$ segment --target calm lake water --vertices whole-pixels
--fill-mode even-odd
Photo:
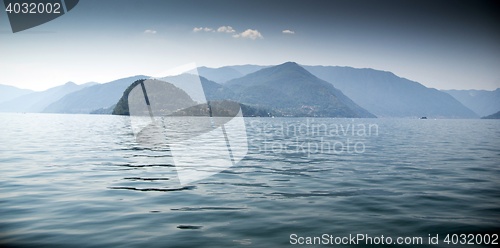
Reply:
[[[140,247],[219,247],[232,246],[255,247],[281,247],[297,241],[289,237],[311,237],[329,234],[338,237],[361,234],[373,237],[422,237],[426,244],[429,235],[439,235],[440,247],[446,234],[486,234],[500,233],[500,121],[494,120],[328,119],[276,118],[245,118],[250,151],[241,162],[211,177],[184,186],[179,183],[170,152],[164,149],[146,149],[136,142],[128,117],[88,115],[18,114],[0,114],[0,246],[25,247]]]

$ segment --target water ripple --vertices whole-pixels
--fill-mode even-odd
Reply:
[[[175,191],[192,190],[196,188],[196,186],[186,186],[179,188],[145,188],[127,187],[122,187],[118,186],[116,187],[107,187],[110,189],[121,189],[125,190],[142,191],[155,191],[166,192]]]

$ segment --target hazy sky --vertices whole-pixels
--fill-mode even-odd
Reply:
[[[118,1],[102,0],[80,0],[79,4],[67,14],[50,22],[28,30],[12,34],[5,10],[0,13],[0,83],[29,89],[42,90],[71,81],[79,84],[92,81],[101,83],[124,77],[140,74],[151,75],[194,61],[198,66],[218,67],[227,65],[246,64],[272,65],[290,61],[308,65],[336,65],[385,70],[434,88],[443,89],[494,89],[500,87],[500,33],[499,4],[491,1],[441,1],[437,0],[353,1],[202,1],[122,0]]]

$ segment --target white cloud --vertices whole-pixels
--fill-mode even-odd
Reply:
[[[158,32],[156,30],[152,30],[148,29],[144,31],[144,34],[155,34]]]
[[[258,30],[248,29],[243,32],[239,34],[234,34],[233,37],[236,38],[246,38],[254,40],[258,39],[262,39],[263,37],[261,33]]]
[[[194,29],[193,27],[193,32],[198,32],[202,31],[207,32],[211,32],[215,31],[211,28],[207,27],[195,27]]]
[[[222,26],[218,28],[217,31],[218,32],[228,33],[232,33],[237,32],[230,26]]]
[[[295,31],[286,29],[287,30],[283,30],[282,33],[285,34],[295,34]]]
[[[238,38],[242,38],[255,40],[258,39],[263,39],[262,35],[258,30],[248,29],[243,32],[239,33],[236,33],[236,31],[233,27],[229,26],[221,26],[216,29],[211,28],[207,27],[197,27],[193,28],[193,32],[209,32],[226,33],[230,33],[228,34],[234,33],[231,37]]]

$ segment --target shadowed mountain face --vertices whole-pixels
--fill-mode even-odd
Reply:
[[[310,116],[333,117],[376,117],[357,105],[330,84],[316,77],[297,64],[292,62],[288,62],[280,65],[263,69],[247,75],[241,78],[231,80],[224,85],[235,93],[235,100],[245,104],[269,108],[271,108],[285,116]]]
[[[483,119],[500,119],[500,111],[499,111],[495,113],[484,117],[481,118]]]
[[[170,83],[158,80],[146,80],[142,79],[134,82],[124,91],[122,96],[119,100],[114,109],[112,114],[117,115],[130,115],[130,106],[137,106],[135,113],[137,115],[147,116],[150,114],[156,116],[163,116],[171,114],[181,109],[191,106],[197,105],[187,93]],[[138,90],[145,86],[146,83],[148,89],[147,96],[144,95],[144,91]],[[149,113],[146,107],[148,105],[152,106],[150,108],[156,111]],[[136,91],[132,91],[135,87]]]
[[[116,80],[108,83],[95,85],[66,95],[59,100],[51,104],[42,110],[43,112],[54,113],[89,113],[92,111],[102,108],[107,108],[117,103],[125,90],[130,84],[137,80],[147,78],[147,76],[140,75]]]
[[[209,101],[221,100],[230,99],[234,99],[234,92],[229,89],[229,88],[225,87],[222,85],[207,79],[203,77],[199,77],[206,97],[206,100]]]
[[[197,93],[203,93],[203,96],[199,96],[200,100],[205,101],[221,100],[230,99],[234,99],[234,93],[228,88],[220,84],[210,80],[202,76],[198,76],[191,74],[180,74],[182,75],[164,77],[162,80],[169,82],[179,87],[188,82],[192,84],[196,84],[201,83],[201,85],[203,92],[199,89],[200,92],[196,92],[193,94],[198,95]]]
[[[89,84],[79,85],[72,82],[69,82],[63,85],[51,88],[47,90],[39,92],[34,92],[20,96],[9,101],[4,102],[0,103],[0,112],[40,112],[46,107],[70,93],[86,88]]]
[[[481,90],[442,90],[449,94],[464,105],[479,115],[484,116],[492,114],[500,110],[500,88],[493,91]]]
[[[374,114],[380,117],[417,117],[424,116],[442,118],[479,118],[476,114],[452,97],[445,93],[432,88],[428,88],[416,82],[403,78],[397,76],[390,72],[380,71],[369,69],[357,69],[349,67],[321,66],[305,66],[306,69],[318,77],[332,84],[339,89],[346,95],[362,107]]]
[[[270,110],[261,108],[257,108],[227,100],[234,98],[234,93],[227,88],[205,78],[189,74],[183,74],[177,76],[167,77],[163,78],[158,84],[153,80],[138,80],[133,83],[126,89],[116,105],[111,110],[101,109],[105,113],[119,115],[130,115],[129,105],[143,105],[144,101],[144,96],[134,97],[130,97],[130,92],[140,84],[146,81],[149,93],[148,97],[152,108],[158,110],[152,115],[159,116],[236,116],[235,108],[242,110],[243,116],[258,116],[265,117],[275,114]],[[204,92],[204,99],[200,99],[203,103],[197,103],[182,90],[176,87],[176,86],[193,80],[199,80]],[[150,114],[144,110],[140,115],[146,115]],[[134,99],[136,103],[130,103],[128,99]],[[169,113],[163,111],[158,111],[167,108]],[[172,100],[176,102],[167,102]],[[210,105],[210,110],[207,105]],[[175,104],[182,104],[178,106]]]

